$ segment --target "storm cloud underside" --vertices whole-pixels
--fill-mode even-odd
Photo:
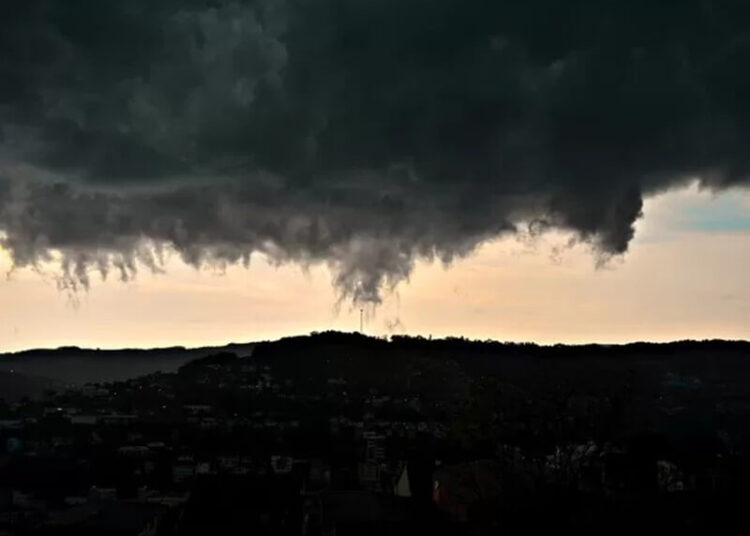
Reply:
[[[518,2],[438,0],[344,0],[192,1],[15,0],[0,6],[0,228],[16,266],[35,265],[61,251],[66,282],[87,286],[91,269],[129,279],[140,263],[158,271],[163,248],[175,249],[190,264],[247,262],[258,251],[279,262],[329,263],[341,295],[359,302],[379,302],[383,288],[407,278],[417,258],[451,259],[468,254],[480,243],[531,222],[532,232],[552,228],[570,230],[604,256],[625,253],[645,197],[699,177],[704,186],[717,189],[748,184],[750,9],[741,1]]]

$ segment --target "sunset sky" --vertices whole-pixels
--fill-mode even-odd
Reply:
[[[366,332],[558,342],[749,338],[747,275],[750,252],[750,48],[748,3],[688,0],[653,2],[390,0],[130,0],[126,2],[33,0],[0,5],[0,263],[10,275],[0,288],[0,350],[65,345],[105,347],[215,344],[263,339],[324,329],[357,330],[360,307],[366,311]]]
[[[746,271],[750,263],[750,192],[738,190],[716,195],[691,187],[648,199],[629,252],[600,269],[585,244],[567,247],[568,236],[555,232],[532,241],[511,237],[485,243],[474,253],[445,267],[440,263],[419,262],[409,281],[399,284],[380,307],[367,309],[365,332],[376,335],[404,333],[440,336],[452,335],[545,343],[615,342],[693,338],[750,338],[750,294]],[[271,266],[266,259],[253,259],[249,268],[198,271],[174,258],[165,267],[166,273],[153,275],[143,266],[134,281],[123,283],[111,276],[105,283],[95,277],[90,289],[73,294],[56,289],[54,264],[45,277],[28,269],[14,271],[0,287],[5,305],[0,311],[0,334],[3,350],[74,345],[106,348],[181,345],[195,346],[259,340],[328,329],[358,330],[360,310],[338,300],[325,265],[313,265],[305,272],[295,265]],[[9,258],[3,255],[3,269],[9,269]]]

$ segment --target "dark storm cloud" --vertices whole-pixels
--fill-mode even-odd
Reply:
[[[625,253],[645,195],[675,186],[698,174],[712,188],[747,184],[750,107],[750,78],[745,74],[750,54],[750,10],[740,1],[521,2],[437,0],[341,0],[193,1],[16,0],[0,6],[0,224],[17,265],[35,264],[57,249],[65,254],[64,269],[71,284],[87,284],[90,267],[130,278],[139,262],[158,270],[161,246],[173,247],[190,263],[247,261],[252,252],[264,252],[280,262],[328,262],[334,269],[336,285],[345,295],[361,301],[378,301],[381,288],[407,278],[417,257],[450,259],[470,252],[478,243],[530,221],[534,229],[564,228],[595,244],[602,255]]]

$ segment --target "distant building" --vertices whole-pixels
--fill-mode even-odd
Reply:
[[[365,458],[365,462],[374,463],[382,462],[385,458],[385,436],[375,432],[363,432],[363,438],[366,443]]]

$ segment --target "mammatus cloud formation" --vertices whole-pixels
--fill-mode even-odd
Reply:
[[[378,302],[383,287],[405,279],[419,256],[444,260],[469,253],[478,244],[529,221],[534,231],[555,227],[572,231],[604,255],[625,253],[645,196],[699,177],[711,189],[747,184],[750,140],[750,9],[744,1],[503,2],[496,0],[128,0],[13,0],[0,6],[0,228],[16,265],[33,265],[60,250],[67,282],[87,286],[90,268],[131,277],[138,261],[158,270],[162,248],[175,248],[188,263],[248,262],[252,253],[260,251],[281,262],[329,262],[341,295],[359,302]]]

